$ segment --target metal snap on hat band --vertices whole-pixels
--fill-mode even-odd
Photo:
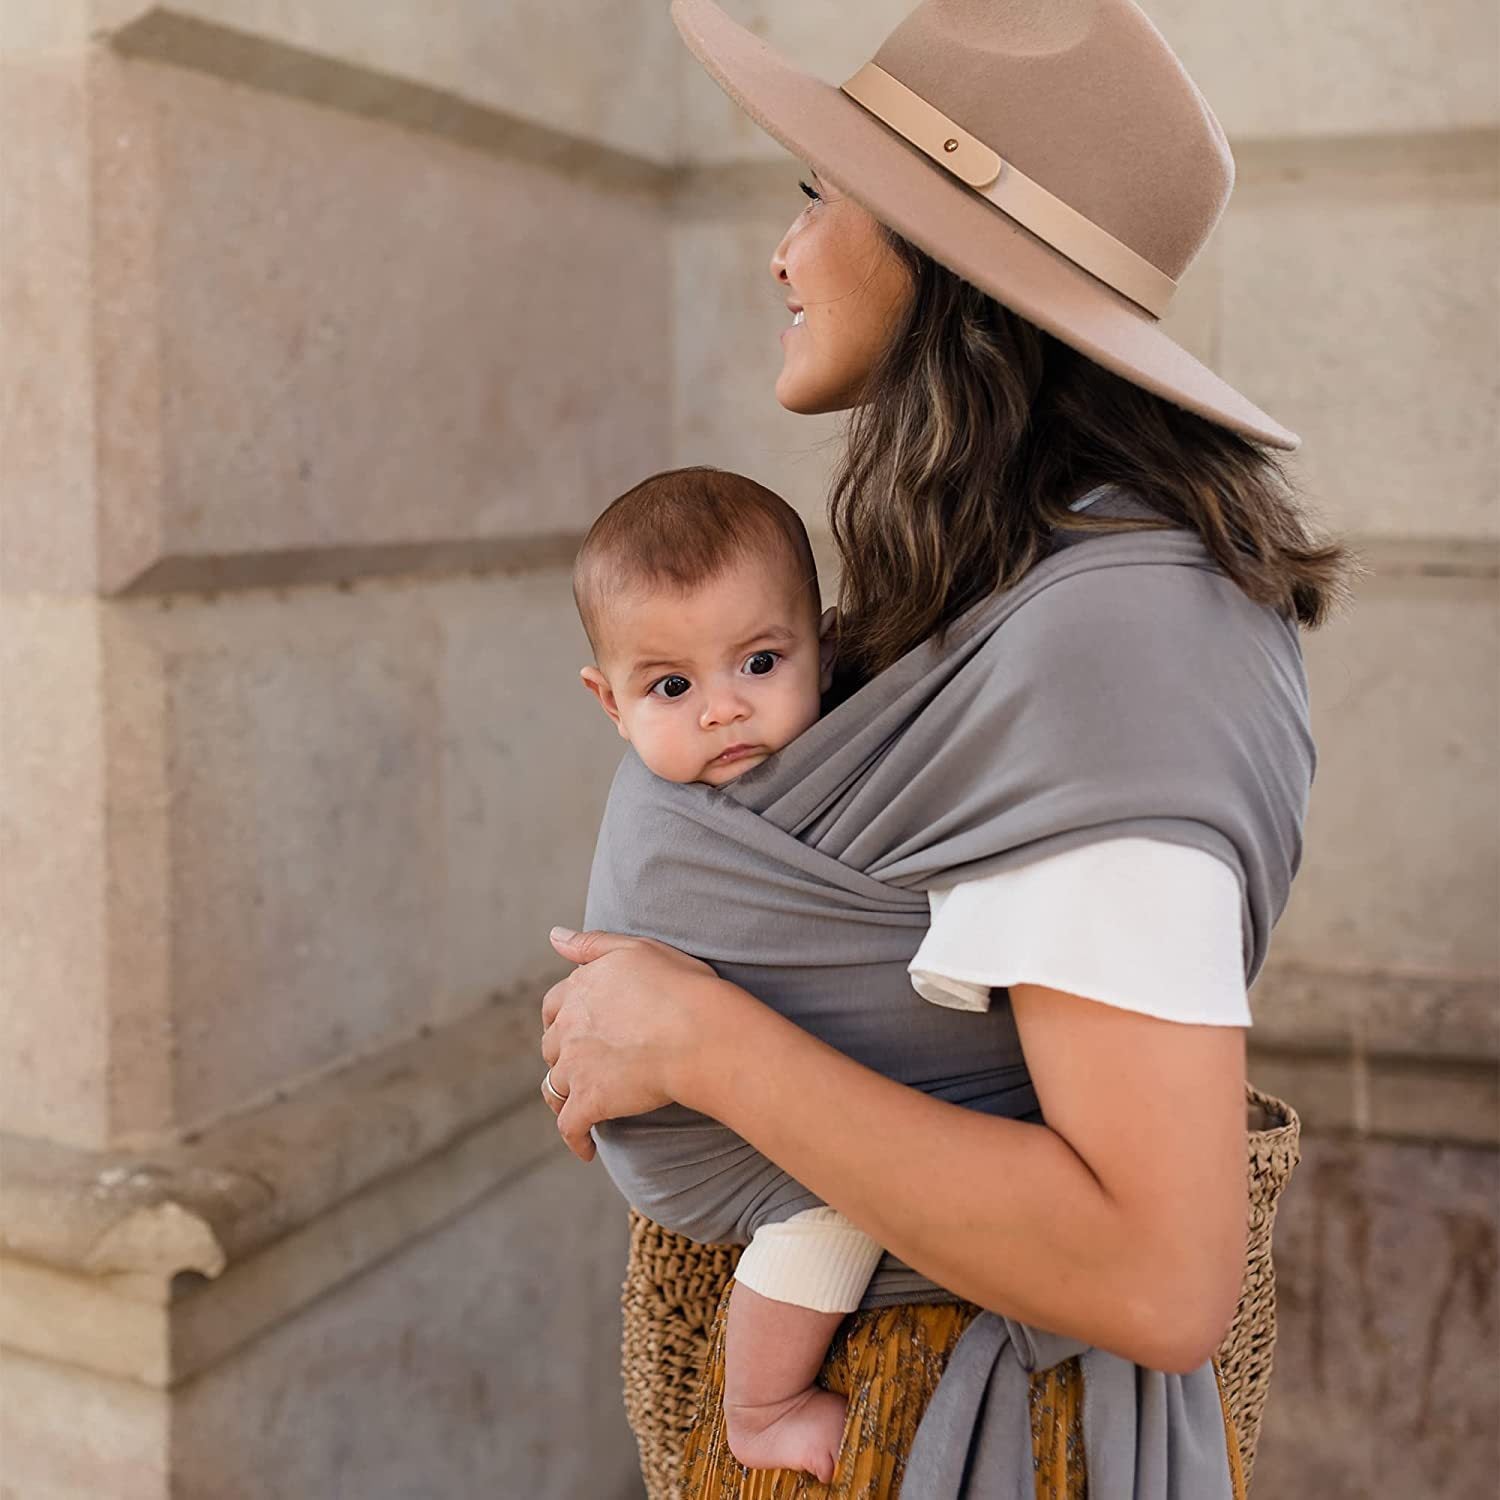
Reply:
[[[867,64],[841,86],[842,91],[876,118],[1057,251],[1158,319],[1167,309],[1178,284],[1149,261],[1024,174],[874,62]]]

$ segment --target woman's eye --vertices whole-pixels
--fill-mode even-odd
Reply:
[[[670,699],[678,698],[691,689],[691,684],[686,678],[674,674],[666,677],[653,684],[650,690],[651,694]]]
[[[772,651],[762,651],[753,654],[745,664],[745,669],[752,675],[765,675],[772,671],[780,657],[779,653]]]
[[[805,181],[799,179],[799,186],[809,199],[816,201],[821,201],[820,194]]]

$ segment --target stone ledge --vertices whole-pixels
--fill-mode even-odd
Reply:
[[[0,1346],[165,1390],[210,1367],[271,1327],[561,1151],[552,1118],[538,1098],[537,995],[503,998],[471,1017],[337,1072],[178,1144],[89,1153],[7,1136],[0,1208]]]
[[[638,154],[597,143],[420,82],[271,39],[164,7],[155,7],[100,36],[120,55],[189,69],[265,92],[335,109],[366,119],[432,135],[469,148],[546,168],[609,190],[664,195],[671,189],[672,169]]]
[[[1500,1146],[1500,985],[1493,979],[1327,970],[1307,966],[1271,965],[1257,984],[1251,1000],[1255,1023],[1248,1036],[1250,1074],[1258,1086],[1291,1102],[1309,1129],[1392,1140]]]
[[[1254,1021],[1250,1041],[1280,1051],[1312,1054],[1357,1053],[1408,1063],[1453,1061],[1500,1067],[1500,979],[1487,976],[1472,977],[1337,969],[1272,961],[1258,980],[1250,997]]]
[[[161,557],[109,595],[120,599],[188,593],[210,594],[255,588],[287,588],[349,583],[354,579],[448,577],[460,574],[511,574],[571,566],[585,532],[566,531],[526,536],[301,548],[213,554],[169,554]]]
[[[1493,192],[1496,181],[1500,130],[1488,125],[1461,129],[1343,135],[1261,137],[1233,142],[1237,186],[1244,188],[1316,181],[1321,190],[1355,182],[1365,189],[1390,181],[1419,182],[1432,191],[1440,177],[1446,186],[1458,179]]]
[[[536,1103],[540,1121],[552,1123],[534,1096],[539,1076],[537,995],[502,997],[470,1017],[329,1074],[177,1143],[145,1142],[92,1153],[11,1135],[0,1141],[5,1173],[0,1192],[0,1254],[86,1275],[129,1276],[142,1285],[167,1285],[183,1271],[211,1278],[311,1222],[355,1195]],[[514,1164],[495,1161],[492,1180],[498,1182]]]

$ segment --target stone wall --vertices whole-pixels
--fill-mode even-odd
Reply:
[[[574,916],[616,743],[570,676],[583,657],[565,566],[598,506],[650,469],[701,460],[744,469],[789,494],[817,531],[839,420],[790,417],[772,398],[784,312],[766,263],[799,203],[796,164],[735,111],[680,46],[661,0],[364,5],[351,0],[5,0],[0,13],[0,321],[7,331],[0,418],[0,1047],[5,1206],[0,1235],[0,1494],[194,1500],[345,1493],[607,1499],[636,1492],[615,1374],[623,1216],[602,1175],[563,1156],[535,1095],[535,1001],[556,969],[544,929]],[[1235,201],[1171,314],[1177,336],[1306,438],[1294,473],[1370,566],[1350,615],[1306,642],[1322,758],[1302,875],[1255,997],[1253,1077],[1303,1111],[1307,1149],[1278,1226],[1284,1336],[1256,1485],[1265,1494],[1468,1496],[1493,1472],[1500,1037],[1496,769],[1500,440],[1496,427],[1497,16],[1485,0],[1363,7],[1146,5],[1217,108],[1240,163]],[[730,12],[835,82],[865,61],[909,0],[840,7],[730,0]]]
[[[579,916],[595,824],[619,744],[572,678],[586,657],[566,574],[579,533],[604,501],[671,458],[671,342],[657,296],[671,248],[667,198],[678,39],[657,2],[424,6],[6,2],[2,10],[0,319],[6,328],[0,622],[5,700],[1,813],[5,1201],[0,1280],[6,1499],[521,1494],[558,1500],[636,1493],[635,1455],[619,1403],[617,1286],[624,1255],[624,1209],[604,1176],[569,1159],[537,1097],[536,1003],[558,966],[544,933]]]

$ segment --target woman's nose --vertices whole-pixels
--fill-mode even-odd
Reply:
[[[770,262],[770,271],[774,279],[779,283],[787,283],[789,279],[786,264],[785,253],[788,242],[791,236],[790,227],[773,252]]]

